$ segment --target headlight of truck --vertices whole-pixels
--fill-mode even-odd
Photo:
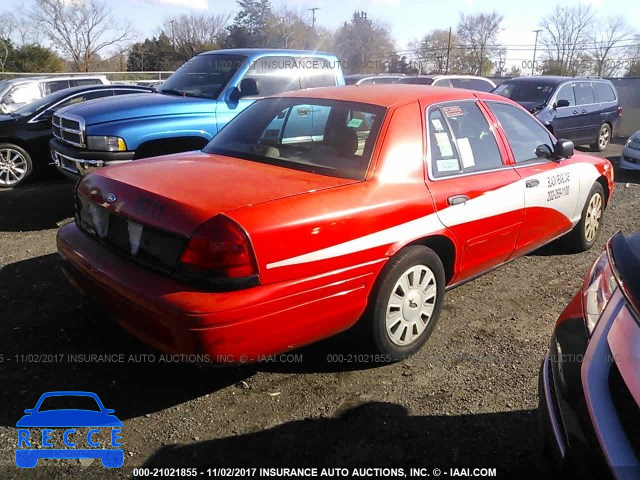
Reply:
[[[590,335],[592,334],[603,310],[604,310],[609,300],[618,287],[606,252],[604,252],[595,263],[585,281],[583,288],[583,304],[586,326]]]
[[[115,151],[126,151],[127,147],[125,142],[122,138],[118,137],[106,136],[88,136],[87,141],[87,147],[89,150],[114,152]]]

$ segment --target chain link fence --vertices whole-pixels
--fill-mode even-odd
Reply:
[[[61,76],[68,77],[89,75],[94,76],[105,76],[110,81],[116,83],[136,83],[141,84],[152,83],[154,84],[161,83],[171,75],[174,71],[145,71],[127,72],[119,71],[117,72],[98,72],[76,73],[26,73],[0,72],[0,81],[5,80],[23,77],[40,77],[47,76],[52,77]]]

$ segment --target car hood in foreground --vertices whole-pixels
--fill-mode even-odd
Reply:
[[[117,213],[144,224],[189,236],[199,225],[217,214],[273,200],[354,183],[358,180],[337,178],[246,160],[198,152],[186,152],[167,156],[135,161],[124,165],[108,167],[84,178],[78,188],[81,193]]]

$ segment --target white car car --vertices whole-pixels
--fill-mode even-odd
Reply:
[[[628,139],[623,150],[622,156],[619,163],[619,168],[630,170],[640,170],[640,130],[631,135]]]

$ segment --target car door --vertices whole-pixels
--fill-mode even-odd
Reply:
[[[553,113],[552,111],[553,118],[551,122],[553,132],[557,138],[564,138],[574,141],[578,135],[578,131],[580,127],[580,116],[576,101],[572,83],[566,83],[560,87],[552,104]],[[569,106],[559,106],[557,105],[561,100],[569,102]]]
[[[428,166],[429,177],[428,186],[433,198],[439,219],[456,237],[460,249],[458,269],[461,273],[460,280],[471,277],[503,262],[513,254],[521,228],[524,203],[524,195],[518,184],[520,178],[511,165],[506,164],[506,153],[502,144],[498,142],[494,134],[495,126],[490,125],[479,103],[472,100],[436,104],[427,110]]]
[[[579,127],[576,132],[575,139],[575,143],[592,143],[597,139],[600,126],[600,115],[599,108],[595,101],[595,94],[592,86],[592,82],[583,81],[579,81],[574,83],[574,89],[576,100],[576,107],[579,117]]]
[[[510,148],[516,172],[521,178],[521,184],[524,190],[524,214],[521,234],[514,253],[515,256],[531,251],[570,230],[572,226],[571,220],[576,213],[579,189],[579,177],[574,170],[570,159],[550,160],[536,153],[539,146],[544,145],[553,151],[555,140],[545,127],[520,107],[496,101],[490,101],[486,103],[499,122]]]

